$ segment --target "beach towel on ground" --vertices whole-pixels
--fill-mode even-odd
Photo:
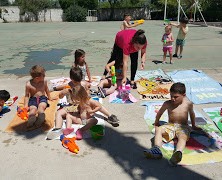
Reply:
[[[121,99],[118,95],[120,94],[118,93],[120,92],[116,91],[115,92],[109,95],[109,102],[112,103],[124,104],[128,104],[137,102],[137,100],[130,92],[129,95],[129,99],[125,100]]]
[[[50,79],[50,83],[52,87],[57,87],[61,85],[66,85],[71,81],[70,78],[66,77],[61,77],[63,78],[59,78],[51,80]],[[91,79],[92,82],[90,84],[93,86],[97,86],[99,84],[101,77],[102,76],[92,76]],[[86,77],[86,80],[88,80],[88,77]]]
[[[49,105],[49,106],[45,111],[45,122],[42,127],[43,132],[44,131],[47,131],[53,127],[54,126],[55,114],[55,113],[57,109],[58,100],[54,100],[52,101],[48,101]],[[27,123],[28,122],[21,119],[21,118],[17,116],[17,113],[9,124],[5,131],[8,132],[23,132],[27,131],[26,127]],[[25,97],[21,98],[18,104],[18,106],[24,107],[24,98]],[[58,92],[51,92],[51,97],[54,97],[58,95]]]
[[[160,69],[156,70],[148,71],[137,71],[136,76],[137,90],[140,95],[140,99],[145,100],[157,101],[161,101],[170,99],[170,94],[169,90],[173,83],[170,77]]]
[[[220,131],[218,129],[212,122],[207,120],[202,114],[195,110],[196,120],[195,118],[196,124],[196,125],[201,127],[204,131],[206,133],[191,132],[190,138],[186,145],[186,147],[183,152],[183,156],[182,161],[178,164],[183,165],[191,165],[208,163],[221,162],[222,160],[222,135]],[[154,134],[154,129],[153,124],[155,121],[156,114],[162,105],[163,102],[146,102],[141,105],[146,106],[146,111],[144,117],[145,120],[148,125],[149,130]],[[163,152],[164,158],[169,159],[170,159],[175,148],[177,141],[175,140],[168,143],[164,143],[163,146]],[[160,119],[160,125],[164,124],[168,121],[168,117],[167,112],[164,112]],[[190,121],[189,119],[189,123],[190,125]]]
[[[221,123],[222,119],[222,106],[220,107],[215,107],[207,108],[203,108],[203,110],[215,124],[219,129],[222,133],[222,121]]]
[[[186,94],[189,99],[195,104],[211,103],[222,102],[222,87],[220,83],[211,78],[201,71],[195,70],[184,70],[182,71],[175,71],[168,73],[167,74],[172,78],[174,82],[181,82],[185,84],[186,88]]]

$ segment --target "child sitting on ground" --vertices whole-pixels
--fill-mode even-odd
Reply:
[[[162,35],[163,49],[164,54],[163,57],[163,62],[161,63],[165,64],[166,63],[166,59],[167,51],[169,52],[170,58],[170,64],[173,64],[172,57],[172,47],[173,47],[172,43],[174,40],[172,32],[171,33],[172,27],[169,25],[168,24],[165,28],[165,32],[163,36]]]
[[[45,119],[45,114],[44,112],[48,104],[47,100],[52,100],[57,98],[51,98],[48,87],[47,82],[45,79],[45,70],[42,66],[36,65],[30,69],[30,74],[32,78],[32,79],[27,82],[25,88],[25,92],[24,107],[28,109],[29,109],[29,116],[27,124],[27,130],[31,130],[39,127],[44,123]],[[36,117],[37,112],[38,113],[38,117]],[[45,94],[46,95],[48,96],[46,98]]]
[[[64,120],[68,114],[71,113],[71,114],[77,111],[76,106],[77,108],[78,103],[74,103],[71,98],[71,96],[70,89],[63,89],[59,94],[59,98],[64,98],[62,97],[66,96],[70,105],[61,109],[56,112],[55,124],[55,128],[51,131],[48,133],[47,138],[50,139],[54,139],[61,135],[63,132],[62,126],[63,122],[63,118]],[[72,87],[70,88],[74,88],[76,86],[80,86],[80,85],[84,87],[89,97],[89,93],[88,88],[81,79],[82,79],[82,72],[80,68],[76,67],[72,67],[70,70],[70,76],[71,82],[68,84]],[[101,108],[98,110],[106,116],[108,117],[107,120],[108,123],[115,127],[119,126],[119,121],[117,117],[115,115],[111,114],[101,105]],[[72,129],[67,131],[64,134],[71,133]]]
[[[154,147],[150,149],[144,151],[145,156],[148,158],[157,159],[161,159],[162,157],[161,146],[162,148],[162,139],[164,142],[168,142],[178,137],[178,142],[176,148],[176,150],[169,161],[170,165],[177,165],[182,159],[182,152],[186,145],[186,143],[189,139],[191,129],[188,125],[188,115],[189,113],[192,125],[193,130],[201,130],[201,128],[195,126],[195,115],[192,102],[186,97],[186,89],[184,84],[179,82],[172,85],[170,90],[171,100],[165,101],[164,103],[156,115],[156,119],[154,124],[155,128],[155,134]],[[161,126],[160,127],[159,120],[161,116],[167,109],[169,119],[168,123]]]
[[[94,113],[98,111],[102,108],[101,104],[97,101],[94,100],[90,98],[89,97],[84,87],[80,85],[81,86],[75,86],[72,90],[70,89],[71,98],[73,102],[77,102],[78,103],[78,107],[79,113],[78,115],[70,114],[72,113],[67,113],[66,118],[66,128],[63,132],[64,135],[70,134],[74,129],[72,127],[71,129],[72,123],[85,125],[83,127],[77,130],[76,134],[76,138],[77,140],[81,140],[82,138],[83,132],[89,129],[93,126],[97,124],[98,120],[94,117]]]
[[[2,112],[5,102],[10,98],[10,93],[8,91],[4,90],[0,90],[0,112]]]
[[[101,95],[102,98],[104,98],[108,95],[112,94],[119,86],[122,86],[123,70],[123,64],[121,63],[119,64],[115,62],[117,61],[113,61],[109,63],[105,66],[106,71],[111,75],[111,67],[114,66],[115,66],[116,83],[113,84],[112,81],[112,77],[110,76],[106,77],[106,78],[101,80],[98,86],[98,90]],[[129,84],[129,83],[130,82],[126,83]]]
[[[77,49],[75,52],[74,56],[75,60],[74,59],[73,67],[77,67],[82,70],[82,75],[81,84],[85,87],[90,88],[91,77],[88,65],[85,60],[85,51],[81,50],[82,49]],[[59,87],[54,87],[53,90],[58,91],[65,89],[68,86],[64,84],[65,85],[57,86]],[[89,80],[87,82],[86,79],[86,75],[87,75]]]

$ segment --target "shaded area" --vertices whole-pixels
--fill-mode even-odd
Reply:
[[[62,65],[59,65],[60,62],[61,64],[61,59],[66,56],[70,54],[71,50],[65,49],[52,49],[48,51],[33,51],[29,52],[25,60],[24,61],[24,67],[20,68],[12,69],[8,70],[4,70],[5,75],[6,74],[25,75],[29,74],[29,70],[30,70],[32,66],[37,65],[41,65],[45,68],[46,72],[48,70],[62,69],[66,68]],[[16,55],[15,56],[15,57],[20,55],[22,52]]]
[[[122,134],[106,126],[106,136],[102,140],[94,141],[90,139],[86,140],[89,145],[94,148],[99,148],[108,153],[115,163],[132,179],[145,179],[149,178],[164,179],[175,179],[179,177],[179,175],[181,179],[209,179],[206,177],[189,170],[182,166],[179,166],[175,168],[169,165],[166,159],[156,160],[146,159],[143,154],[143,150],[149,147],[143,147],[139,144],[135,138],[131,136],[131,134],[125,135],[127,134]],[[136,134],[133,131],[132,134]]]

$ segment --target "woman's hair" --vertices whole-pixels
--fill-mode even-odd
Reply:
[[[71,89],[69,90],[71,95],[72,100],[76,102],[81,106],[87,105],[89,100],[89,96],[85,88],[81,85],[76,85],[78,86],[73,87],[71,91]]]
[[[145,31],[140,29],[138,30],[137,31],[134,35],[131,41],[132,44],[141,44],[142,45],[146,43],[147,42],[145,34],[144,35]]]
[[[79,65],[79,58],[84,55],[85,55],[85,51],[81,49],[77,49],[75,52],[74,56],[75,60],[74,62],[75,66]]]
[[[45,75],[45,70],[42,66],[38,65],[33,66],[30,70],[30,74],[32,78],[40,77],[44,75]]]

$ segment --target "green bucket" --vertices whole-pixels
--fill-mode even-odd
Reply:
[[[105,130],[103,126],[99,125],[94,125],[96,126],[92,126],[90,129],[91,135],[94,140],[97,140],[102,139],[102,138],[105,134]]]

